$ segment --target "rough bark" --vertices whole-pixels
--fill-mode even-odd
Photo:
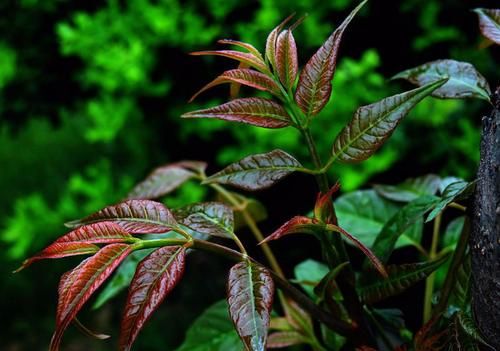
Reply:
[[[489,116],[483,117],[482,124],[481,149],[481,157],[477,177],[478,181],[474,198],[474,208],[470,241],[472,260],[472,305],[474,316],[478,326],[484,337],[496,350],[500,350],[500,86],[493,95],[493,101],[494,107]]]

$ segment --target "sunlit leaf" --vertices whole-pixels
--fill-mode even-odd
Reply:
[[[222,203],[216,202],[207,202],[205,203],[201,203],[191,204],[174,211],[174,216],[180,224],[182,224],[194,231],[205,234],[227,238],[231,238],[234,232],[234,221],[233,210],[228,206]]]
[[[237,162],[232,164],[215,174],[207,178],[204,183],[216,183],[232,185],[245,190],[260,190],[271,186],[286,176],[301,168],[301,164],[292,156],[281,150],[274,150],[268,153],[258,154],[248,156]]]
[[[337,136],[333,146],[332,152],[335,158],[341,161],[351,163],[363,161],[370,157],[385,141],[392,133],[404,116],[419,102],[433,91],[443,85],[448,79],[442,79],[419,88],[386,98],[378,102],[358,108],[352,120]]]
[[[157,168],[132,190],[128,195],[128,199],[155,199],[163,196],[173,191],[190,179],[196,176],[196,173],[203,172],[206,167],[206,163],[197,161],[183,161],[171,164],[170,164]]]
[[[303,216],[296,216],[286,222],[271,234],[258,244],[262,244],[266,242],[279,239],[286,235],[300,233],[304,233],[313,234],[318,231],[324,230],[324,225],[315,224],[313,220],[307,217]]]
[[[378,184],[373,186],[377,193],[390,200],[401,202],[410,202],[423,195],[435,195],[439,188],[441,179],[438,175],[430,174],[420,177],[408,179],[397,185],[384,185]]]
[[[320,112],[329,100],[332,89],[332,81],[335,70],[339,48],[343,33],[348,25],[367,0],[365,0],[356,7],[311,58],[304,67],[300,74],[295,94],[295,100],[302,111],[308,116],[313,116]]]
[[[398,294],[404,291],[418,282],[424,279],[442,265],[448,259],[449,255],[446,255],[438,259],[431,261],[420,263],[397,265],[391,265],[387,266],[388,278],[384,279],[379,279],[373,275],[364,274],[365,280],[361,279],[360,284],[358,289],[360,296],[365,303],[371,304],[385,299]]]
[[[460,181],[451,184],[446,187],[443,192],[442,197],[440,202],[436,204],[432,211],[429,214],[426,219],[426,223],[432,220],[443,210],[451,203],[467,197],[472,194],[475,186],[475,182],[470,183],[464,181]]]
[[[182,115],[183,118],[212,118],[241,123],[272,129],[285,127],[291,125],[291,119],[283,107],[277,103],[271,100],[262,98],[253,97],[249,98],[239,98],[215,107],[189,112]]]
[[[269,272],[264,268],[245,260],[235,265],[231,268],[228,280],[228,300],[230,316],[234,323],[237,331],[247,350],[250,351],[264,351],[266,348],[266,343],[274,292],[274,284]]]
[[[230,350],[239,351],[244,348],[234,328],[234,326],[229,316],[228,311],[227,301],[223,300],[212,305],[199,316],[188,329],[183,344],[175,351],[226,351]]]
[[[51,340],[50,351],[57,351],[64,332],[73,319],[93,293],[112,273],[131,251],[131,245],[117,243],[108,245],[103,248],[94,255],[86,260],[75,270],[64,276],[65,281],[61,281],[57,315],[56,318],[56,329]]]
[[[307,338],[295,331],[283,331],[279,332],[275,332],[270,334],[268,339],[268,343],[267,345],[268,349],[283,348],[304,343],[307,341]]]
[[[473,11],[478,14],[479,20],[479,24],[481,32],[485,37],[497,44],[500,45],[500,9],[488,9],[478,8]]]
[[[198,95],[207,90],[218,85],[226,83],[236,83],[254,88],[259,90],[266,91],[276,96],[280,96],[280,89],[273,79],[267,75],[251,69],[243,69],[239,68],[239,69],[228,70],[206,85],[191,97],[190,102],[194,100]]]
[[[444,78],[448,78],[448,80],[444,85],[433,91],[431,95],[440,98],[464,98],[473,97],[488,100],[491,93],[488,83],[484,77],[476,70],[472,64],[448,59],[444,59],[430,62],[401,72],[394,76],[393,79],[405,79],[419,86],[423,86]]]
[[[217,50],[219,51],[213,50],[215,51],[202,51],[189,53],[192,55],[197,56],[202,56],[211,55],[220,56],[236,60],[237,61],[242,62],[262,72],[262,73],[269,74],[269,70],[263,60],[255,56],[254,54],[231,50]]]
[[[121,324],[121,331],[119,345],[120,350],[130,350],[132,345],[143,326],[153,313],[182,278],[185,264],[185,248],[181,247],[161,247],[145,258],[138,266],[130,287]]]
[[[283,85],[289,90],[293,87],[298,73],[298,64],[297,49],[294,37],[291,29],[288,29],[281,32],[278,36],[276,42],[276,51],[275,53],[276,57],[275,61],[276,65],[276,70]]]
[[[271,63],[272,67],[276,70],[276,42],[279,34],[288,21],[295,15],[293,14],[292,14],[271,31],[267,38],[265,51],[266,59]]]
[[[177,225],[176,221],[170,211],[162,204],[157,202],[146,200],[129,200],[115,205],[109,206],[83,219],[66,223],[67,226],[72,228],[94,223],[105,221],[111,221],[119,225],[127,232],[136,234],[145,233],[156,233],[169,231]]]

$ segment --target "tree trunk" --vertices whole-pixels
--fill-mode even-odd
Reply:
[[[500,87],[498,87],[492,98],[494,107],[489,116],[483,117],[482,124],[481,149],[481,157],[477,177],[477,184],[475,193],[470,244],[472,260],[472,308],[475,319],[480,330],[487,342],[497,350],[500,350]]]

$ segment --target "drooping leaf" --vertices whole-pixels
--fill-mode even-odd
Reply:
[[[229,39],[222,39],[217,41],[220,44],[233,45],[244,49],[255,56],[255,57],[263,62],[263,58],[260,52],[252,45],[251,44],[235,40]]]
[[[276,65],[276,70],[283,85],[289,90],[291,90],[295,82],[298,71],[298,64],[297,49],[294,37],[291,29],[281,31],[276,40],[276,51],[275,53],[276,57],[275,61]]]
[[[304,336],[299,333],[295,331],[281,331],[279,332],[275,332],[270,334],[268,339],[268,343],[267,347],[270,349],[283,348],[287,347],[301,344],[306,342],[308,340]]]
[[[30,258],[24,261],[22,265],[16,272],[29,266],[34,262],[42,259],[59,258],[76,255],[89,254],[96,253],[100,248],[94,244],[108,243],[127,242],[134,240],[132,236],[125,231],[118,225],[112,222],[99,222],[80,227],[61,237],[53,243],[37,254]]]
[[[338,182],[333,186],[325,193],[319,193],[316,200],[314,208],[314,218],[319,221],[325,223],[331,223],[332,221],[330,217],[331,216],[332,202],[332,195],[338,191],[340,187],[340,185]]]
[[[479,18],[479,24],[481,32],[485,37],[497,44],[500,45],[500,9],[490,9],[478,8],[474,10],[477,14]]]
[[[273,79],[267,75],[251,69],[243,69],[239,68],[237,69],[229,70],[225,72],[206,85],[202,88],[190,98],[189,102],[192,102],[198,95],[207,90],[218,85],[226,83],[236,83],[252,87],[259,90],[266,91],[276,96],[280,96],[280,89]]]
[[[473,343],[477,345],[479,343],[485,346],[487,346],[492,350],[496,350],[484,340],[479,329],[476,325],[472,317],[467,314],[463,312],[457,312],[456,315],[457,320],[461,328],[470,339],[472,339]]]
[[[268,188],[286,176],[301,168],[301,164],[292,156],[281,150],[277,149],[267,153],[248,156],[237,162],[232,164],[215,174],[207,178],[204,183],[211,183],[228,184],[246,190],[258,190]]]
[[[174,228],[177,224],[169,209],[160,203],[148,200],[129,200],[115,205],[109,206],[89,216],[79,220],[66,223],[68,227],[73,228],[89,224],[105,221],[109,221],[114,222],[122,227],[126,231],[133,234],[166,232]]]
[[[317,224],[311,219],[307,217],[303,216],[296,216],[291,219],[285,223],[259,243],[259,245],[269,241],[280,239],[282,237],[289,234],[304,233],[313,234],[319,230],[324,229],[324,225]]]
[[[203,172],[206,167],[206,163],[197,161],[183,161],[171,164],[170,164],[157,168],[132,190],[127,197],[129,199],[155,199],[163,196],[173,191],[190,179],[196,176],[196,173]]]
[[[362,275],[366,279],[361,279],[358,291],[362,300],[366,303],[371,304],[385,299],[398,294],[404,291],[418,282],[424,279],[442,265],[448,259],[449,255],[446,255],[435,260],[421,263],[406,264],[400,265],[391,265],[387,266],[388,278],[384,279],[379,279],[371,275]]]
[[[238,333],[245,346],[248,351],[265,351],[274,291],[274,284],[269,272],[264,268],[245,260],[233,266],[230,271],[228,282],[228,296],[229,312]]]
[[[130,350],[133,343],[146,322],[166,297],[175,287],[182,277],[184,271],[185,261],[185,247],[161,247],[145,258],[138,266],[130,287],[121,324],[121,331],[119,345],[119,349],[126,351]]]
[[[443,85],[448,79],[442,79],[419,88],[389,97],[375,103],[358,108],[351,122],[340,132],[335,141],[333,147],[332,152],[335,158],[346,163],[353,163],[365,160],[371,156],[385,141],[392,133],[403,117],[405,117],[414,106],[433,91]]]
[[[436,205],[426,218],[426,223],[432,220],[443,210],[451,203],[458,200],[462,199],[472,194],[475,186],[475,182],[470,183],[463,181],[459,181],[451,184],[447,186],[442,195],[441,201],[438,203]]]
[[[187,206],[174,210],[174,216],[180,224],[182,224],[194,231],[205,234],[227,238],[231,238],[234,232],[234,221],[233,210],[228,206],[222,203],[216,202],[206,202],[187,205]]]
[[[344,32],[348,25],[367,0],[365,0],[356,7],[311,58],[304,67],[300,75],[295,94],[295,100],[302,111],[308,116],[313,116],[320,112],[329,100],[332,89],[332,80],[334,75],[340,43]]]
[[[256,69],[265,74],[269,74],[269,70],[263,60],[255,56],[254,54],[231,50],[216,50],[212,51],[202,51],[189,53],[192,55],[197,56],[204,56],[209,55],[220,56],[232,59],[237,61],[242,62]]]
[[[401,234],[402,234],[411,226],[424,216],[426,212],[433,208],[439,201],[438,197],[427,195],[429,196],[423,196],[409,203],[396,213],[384,226],[376,238],[372,248],[374,253],[383,263],[387,262]]]
[[[175,351],[225,351],[232,350],[239,351],[244,348],[234,328],[234,326],[229,316],[228,311],[227,301],[223,300],[212,305],[200,315],[188,329],[183,344]]]
[[[419,86],[423,86],[444,78],[449,78],[445,84],[433,91],[431,95],[440,98],[464,98],[475,97],[489,101],[491,92],[487,81],[475,68],[472,64],[448,59],[443,59],[430,62],[401,72],[394,76],[393,79],[405,79]]]
[[[378,184],[373,187],[380,195],[387,199],[399,202],[410,202],[423,195],[435,195],[439,188],[441,179],[438,175],[430,174],[420,177],[408,179],[397,185],[384,185]]]
[[[316,261],[312,259],[308,259],[295,266],[294,271],[295,279],[301,286],[304,290],[311,298],[315,297],[314,291],[314,287],[318,285],[321,280],[329,273],[328,267],[324,264],[320,262]]]
[[[118,243],[105,246],[93,256],[84,261],[74,270],[64,276],[65,280],[61,280],[58,307],[56,319],[56,329],[51,340],[50,351],[57,351],[64,332],[80,310],[93,293],[111,274],[132,250],[130,245]]]
[[[282,30],[283,28],[286,24],[294,15],[295,14],[292,14],[271,31],[267,38],[265,51],[266,59],[270,62],[272,67],[276,70],[276,42],[279,34]]]
[[[183,118],[212,118],[241,123],[248,124],[260,127],[273,129],[285,127],[291,125],[291,120],[284,108],[274,101],[268,99],[253,97],[248,98],[239,98],[215,107],[189,112],[182,115]]]

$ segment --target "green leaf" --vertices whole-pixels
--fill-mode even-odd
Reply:
[[[389,275],[387,279],[378,279],[374,274],[364,274],[360,280],[358,289],[361,299],[366,303],[371,304],[383,300],[388,297],[397,295],[418,282],[424,279],[442,265],[448,259],[449,255],[446,255],[438,259],[431,261],[420,263],[397,265],[390,265],[386,267]]]
[[[221,171],[207,178],[203,183],[208,184],[212,183],[227,184],[246,190],[258,190],[270,187],[278,181],[293,172],[301,168],[301,164],[293,157],[284,151],[278,149],[267,153],[248,156],[241,160],[230,165]]]
[[[229,312],[238,333],[245,346],[248,351],[265,351],[271,311],[274,293],[274,283],[269,272],[263,267],[255,264],[247,260],[237,264],[232,267],[229,274],[227,291],[229,308]]]
[[[403,117],[405,117],[414,106],[424,98],[445,83],[448,79],[442,79],[419,88],[386,98],[378,102],[358,108],[351,122],[340,132],[335,141],[332,149],[333,157],[341,161],[351,163],[363,161],[370,157],[385,141],[392,133]]]
[[[308,259],[295,266],[294,271],[295,279],[301,286],[308,295],[313,298],[315,297],[314,291],[314,287],[329,273],[328,267],[324,264],[320,262],[316,261],[312,259]]]
[[[291,90],[295,82],[298,71],[298,64],[297,49],[294,37],[293,36],[292,30],[288,29],[281,32],[278,36],[276,42],[276,58],[275,60],[278,77],[286,89]]]
[[[451,292],[448,305],[460,310],[464,312],[469,312],[470,308],[471,298],[471,287],[472,283],[471,266],[471,259],[469,253],[463,260],[460,266],[456,275],[456,279],[455,284]]]
[[[264,128],[268,128],[272,129],[285,127],[291,125],[291,120],[284,108],[274,101],[268,99],[253,97],[248,98],[239,98],[215,107],[189,112],[182,115],[182,118],[212,118],[241,123],[248,124]]]
[[[431,195],[421,197],[409,203],[396,213],[384,226],[376,238],[372,248],[374,253],[383,263],[387,262],[399,238],[406,230],[420,219],[432,208],[439,202],[439,198]]]
[[[178,222],[194,231],[205,234],[227,238],[232,238],[234,231],[234,221],[233,210],[228,206],[222,203],[216,202],[208,202],[204,203],[199,203],[191,204],[173,211],[174,216]]]
[[[474,10],[477,14],[479,18],[479,24],[481,32],[485,37],[497,44],[500,45],[500,9],[490,9],[478,8]]]
[[[338,275],[342,270],[344,268],[350,264],[349,262],[343,262],[328,272],[321,280],[313,289],[314,293],[319,299],[321,302],[327,298],[327,293],[332,290],[331,287],[336,284],[335,280]]]
[[[377,193],[387,199],[399,202],[409,202],[423,195],[435,195],[439,188],[441,180],[439,176],[432,174],[431,174],[420,177],[408,179],[397,185],[383,185],[379,184],[372,186]]]
[[[430,62],[401,72],[394,76],[393,79],[405,79],[419,86],[423,86],[444,78],[449,78],[445,84],[432,92],[432,96],[440,98],[451,98],[455,99],[475,97],[489,101],[491,92],[488,83],[484,77],[476,70],[472,64],[448,59],[444,59]]]
[[[467,314],[462,312],[457,312],[456,317],[461,327],[465,334],[476,342],[477,342],[489,347],[492,351],[494,348],[487,343],[481,335],[480,331],[476,325],[472,317]]]
[[[426,219],[426,223],[432,220],[451,203],[458,200],[468,197],[473,191],[475,186],[475,182],[468,183],[464,181],[460,181],[451,184],[446,187],[443,192],[441,200],[434,208],[429,214]]]
[[[452,220],[447,226],[442,237],[442,247],[445,248],[449,247],[454,248],[458,241],[461,234],[465,219],[466,217],[462,216]]]
[[[185,339],[181,345],[176,351],[222,351],[233,350],[237,351],[243,349],[243,345],[240,340],[228,313],[227,301],[221,300],[212,305],[199,316],[193,323],[187,331]]]

